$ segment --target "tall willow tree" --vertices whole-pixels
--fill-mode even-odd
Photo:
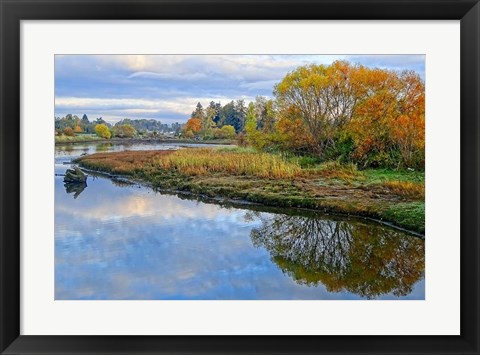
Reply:
[[[286,75],[282,81],[275,86],[274,93],[281,108],[285,111],[297,113],[303,121],[312,137],[315,152],[321,155],[328,144],[332,146],[335,132],[351,120],[361,95],[359,87],[352,82],[352,71],[356,69],[346,62],[334,62],[331,66],[319,65],[303,66]]]

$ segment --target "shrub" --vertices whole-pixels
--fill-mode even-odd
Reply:
[[[98,136],[102,138],[109,139],[111,138],[111,133],[108,127],[104,124],[97,124],[95,127],[95,131],[97,135]]]
[[[126,138],[130,138],[134,137],[137,133],[136,129],[131,125],[129,124],[125,124],[121,125],[115,125],[112,130],[113,134],[115,137]]]
[[[70,136],[71,137],[75,136],[75,134],[72,128],[68,127],[66,127],[63,131],[63,132],[66,136]]]

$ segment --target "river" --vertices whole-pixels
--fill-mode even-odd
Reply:
[[[123,183],[90,174],[86,186],[65,186],[61,176],[55,176],[55,300],[181,300],[265,300],[314,299],[318,300],[387,299],[425,299],[424,264],[425,248],[423,239],[372,221],[304,211],[262,207],[255,205],[232,205],[158,192],[140,185]],[[128,150],[166,149],[180,149],[188,144],[109,144],[89,143],[57,145],[55,149],[55,174],[63,174],[70,165],[65,163],[85,153]]]

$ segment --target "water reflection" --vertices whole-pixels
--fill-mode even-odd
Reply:
[[[112,143],[101,143],[96,145],[96,151],[99,152],[104,152],[108,151],[112,149],[113,145]]]
[[[87,186],[87,184],[85,183],[71,183],[65,182],[67,183],[64,183],[65,190],[67,194],[73,194],[74,199],[75,199],[84,191]]]
[[[350,221],[335,219],[321,219],[309,216],[276,215],[272,218],[263,218],[261,227],[252,229],[251,236],[254,246],[266,248],[270,253],[273,261],[287,274],[300,284],[315,286],[323,283],[330,292],[347,291],[369,299],[390,293],[396,296],[405,296],[412,292],[414,284],[423,277],[425,264],[424,257],[424,240],[407,235],[399,231],[374,224],[367,224],[360,221]]]
[[[55,300],[92,299],[150,300],[155,299],[235,299],[239,300],[310,299],[424,299],[425,289],[423,274],[424,260],[423,240],[374,223],[315,214],[298,215],[298,211],[246,205],[230,205],[210,200],[194,200],[192,196],[180,196],[154,192],[150,189],[118,179],[112,180],[100,174],[89,173],[88,188],[64,185],[62,175],[71,160],[85,152],[93,153],[103,148],[95,144],[70,146],[69,150],[57,146],[55,160],[55,229]],[[173,145],[114,145],[106,148],[112,152],[127,149],[178,149]]]

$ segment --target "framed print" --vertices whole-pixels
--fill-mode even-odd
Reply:
[[[72,353],[413,353],[478,354],[478,127],[480,6],[477,1],[326,1],[142,2],[16,1],[2,0],[1,181],[1,354]]]

